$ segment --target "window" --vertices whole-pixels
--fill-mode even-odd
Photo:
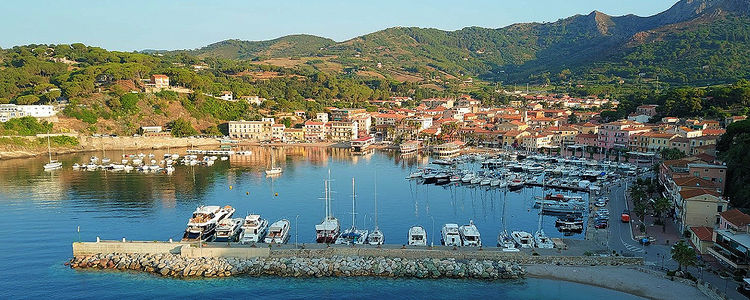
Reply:
[[[718,205],[717,208],[717,212],[723,212],[723,207],[722,205]]]

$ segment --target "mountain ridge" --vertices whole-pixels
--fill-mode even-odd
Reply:
[[[467,27],[458,30],[448,31],[431,28],[407,27],[392,27],[338,42],[326,38],[309,35],[291,35],[267,41],[253,41],[228,40],[215,43],[199,49],[186,51],[201,57],[214,57],[263,60],[269,58],[292,57],[335,57],[334,61],[349,69],[373,68],[379,62],[384,70],[375,70],[384,73],[407,70],[415,74],[435,69],[453,75],[477,76],[490,80],[523,80],[566,69],[591,69],[590,65],[606,61],[622,62],[623,58],[639,47],[649,47],[649,43],[660,43],[688,32],[721,31],[711,27],[715,23],[734,18],[746,19],[750,14],[750,0],[681,0],[668,9],[655,15],[644,17],[631,14],[612,16],[596,10],[586,15],[577,15],[546,23],[518,23],[499,28]],[[746,41],[741,41],[739,46],[744,51]],[[680,70],[667,67],[671,73]]]

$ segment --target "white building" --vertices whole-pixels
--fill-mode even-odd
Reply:
[[[230,91],[223,91],[220,96],[219,98],[226,101],[233,101],[233,93]]]
[[[0,104],[0,122],[5,122],[11,119],[15,118],[19,118],[27,116],[38,118],[46,118],[54,116],[56,113],[53,106],[49,105],[26,105],[4,104]]]
[[[329,121],[329,117],[327,113],[323,112],[321,113],[317,113],[316,115],[316,119],[321,122],[326,123]]]

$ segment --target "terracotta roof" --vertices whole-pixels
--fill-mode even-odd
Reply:
[[[714,189],[718,186],[714,182],[697,177],[687,177],[675,178],[673,179],[676,185],[682,187],[690,187],[695,188],[700,187]]]
[[[730,209],[732,210],[725,211],[720,213],[720,216],[733,225],[739,227],[743,227],[750,224],[750,216],[744,213],[737,209]]]
[[[688,190],[684,190],[680,191],[680,194],[683,199],[689,199],[700,196],[708,194],[717,197],[721,197],[720,194],[714,191],[706,189],[690,189]]]
[[[713,229],[709,227],[705,227],[701,226],[699,227],[690,227],[690,230],[702,241],[712,241],[713,239]]]

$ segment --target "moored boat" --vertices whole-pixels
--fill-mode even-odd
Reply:
[[[214,236],[218,222],[226,218],[230,218],[234,212],[236,210],[230,206],[221,207],[219,206],[199,206],[193,213],[187,225],[182,241],[210,241]]]
[[[408,244],[412,246],[426,246],[427,244],[427,237],[426,232],[422,226],[414,226],[409,229],[408,234]]]
[[[480,234],[476,226],[474,224],[472,219],[468,225],[463,225],[459,227],[459,231],[461,239],[462,246],[480,247],[482,246]]]
[[[239,234],[241,230],[241,226],[243,222],[243,218],[226,218],[218,222],[214,242],[236,242]]]
[[[287,219],[283,219],[273,223],[269,228],[266,236],[264,240],[265,243],[269,244],[273,243],[278,244],[283,244],[287,242],[289,237],[290,221],[286,220]]]
[[[242,230],[239,241],[241,243],[254,243],[261,242],[265,236],[268,226],[268,221],[264,219],[258,214],[251,214],[246,216],[241,227]]]
[[[459,230],[459,226],[453,223],[449,223],[444,225],[441,231],[441,244],[445,246],[454,246],[454,247],[462,245]]]
[[[514,231],[510,234],[516,244],[521,248],[533,248],[534,246],[534,238],[530,233],[523,231]]]

